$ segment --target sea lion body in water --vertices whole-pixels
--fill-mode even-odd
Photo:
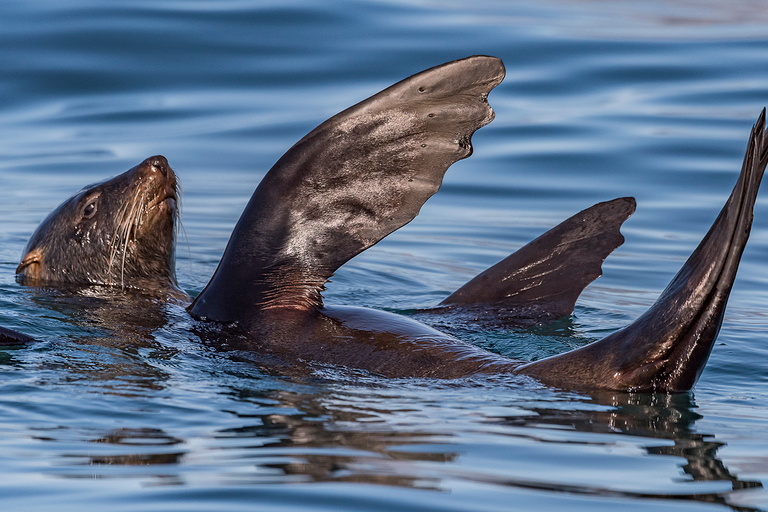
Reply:
[[[85,187],[53,211],[39,226],[31,237],[24,251],[24,255],[16,271],[20,281],[27,285],[60,284],[106,285],[179,294],[175,272],[175,244],[178,209],[177,178],[164,157],[156,156],[111,179]]]
[[[768,158],[763,114],[753,130],[740,180],[713,228],[653,308],[630,327],[582,349],[528,364],[485,351],[406,317],[363,308],[325,307],[321,294],[324,284],[342,264],[414,218],[425,201],[437,190],[449,165],[471,154],[471,133],[494,119],[486,96],[504,78],[504,67],[497,58],[477,56],[439,66],[413,76],[327,120],[291,148],[264,177],[237,224],[213,278],[188,309],[201,323],[202,330],[224,347],[249,351],[268,368],[287,373],[311,371],[316,363],[355,368],[390,377],[461,377],[479,373],[513,372],[566,388],[672,392],[690,390],[701,372],[716,337],[735,272],[748,235],[755,198]],[[601,204],[578,214],[471,281],[442,303],[441,311],[460,312],[491,318],[503,308],[518,306],[550,315],[572,310],[572,299],[598,274],[601,261],[623,240],[617,228],[634,211],[634,201],[628,198]]]
[[[764,110],[752,131],[739,181],[711,230],[656,303],[645,315],[623,330],[583,348],[529,364],[496,355],[408,319],[387,313],[358,308],[325,307],[321,295],[324,284],[342,264],[414,218],[425,201],[436,192],[450,164],[471,154],[471,134],[494,118],[486,100],[489,92],[504,79],[504,67],[497,58],[477,56],[439,66],[413,76],[330,118],[292,147],[263,178],[237,224],[216,272],[188,310],[195,318],[237,325],[236,334],[225,335],[228,346],[267,355],[268,363],[293,368],[298,364],[322,363],[361,369],[391,377],[457,377],[480,373],[512,372],[565,388],[673,392],[691,390],[702,371],[718,333],[738,264],[748,237],[756,195],[768,158]],[[530,298],[542,304],[557,293],[545,261],[578,243],[579,236],[567,236],[568,244],[546,236],[543,242],[530,244],[518,268],[520,298],[524,299],[528,288],[534,289]],[[505,300],[505,293],[484,293],[488,282],[504,279],[505,273],[491,268],[447,299],[445,308],[494,309],[492,296]],[[568,258],[558,260],[564,277],[577,271],[578,265],[568,267]]]
[[[487,351],[397,314],[355,307],[269,308],[238,319],[236,330],[223,329],[228,349],[255,352],[255,362],[278,371],[295,372],[299,361],[309,367],[329,365],[360,369],[388,377],[458,378],[478,374],[508,373],[531,376],[548,385],[585,391],[601,389],[638,392],[684,392],[692,388],[703,370],[718,333],[740,258],[749,234],[756,195],[768,158],[768,139],[764,110],[752,132],[742,172],[729,199],[707,235],[653,306],[629,326],[603,339],[581,348],[532,363],[525,363]],[[484,280],[483,274],[474,279]]]

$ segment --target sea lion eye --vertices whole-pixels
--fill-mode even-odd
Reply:
[[[89,201],[83,208],[81,216],[83,220],[91,219],[95,214],[97,210],[97,204],[98,196]]]

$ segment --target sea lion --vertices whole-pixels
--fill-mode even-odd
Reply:
[[[25,285],[74,284],[117,286],[127,288],[166,292],[177,295],[183,293],[178,289],[175,272],[175,255],[176,221],[179,215],[177,177],[163,156],[154,156],[114,178],[85,187],[53,211],[38,227],[29,240],[16,272],[19,280]]]
[[[419,73],[330,118],[293,146],[263,178],[238,222],[212,279],[187,310],[196,318],[228,325],[220,335],[229,347],[256,352],[271,365],[289,369],[301,365],[328,364],[364,370],[389,377],[458,377],[481,373],[508,372],[531,376],[545,383],[567,388],[673,392],[690,390],[701,374],[719,330],[727,300],[749,232],[756,195],[768,158],[764,110],[752,130],[741,175],[729,199],[707,236],[653,307],[629,327],[581,349],[529,364],[488,352],[405,317],[371,309],[324,306],[321,293],[326,282],[342,264],[414,218],[425,201],[437,191],[445,171],[454,162],[471,154],[471,134],[494,118],[486,96],[505,76],[501,60],[477,55]],[[544,243],[534,250],[533,262],[561,247]]]
[[[729,293],[748,236],[756,194],[768,160],[764,110],[753,129],[739,181],[712,229],[655,305],[631,326],[584,348],[529,364],[486,351],[406,317],[373,309],[324,306],[321,293],[326,282],[342,264],[414,218],[425,201],[436,192],[449,165],[472,154],[471,135],[494,118],[486,96],[505,76],[502,62],[492,57],[477,56],[441,65],[408,78],[327,120],[291,148],[262,179],[236,226],[221,261],[208,285],[187,309],[207,335],[228,348],[249,351],[271,369],[287,373],[310,371],[319,364],[356,368],[389,377],[462,377],[479,373],[518,373],[564,388],[675,392],[690,390],[699,377],[717,335]],[[572,311],[575,296],[600,273],[600,262],[624,240],[617,229],[634,210],[634,199],[624,198],[596,205],[574,216],[461,288],[434,310],[489,317],[520,308],[543,318]]]

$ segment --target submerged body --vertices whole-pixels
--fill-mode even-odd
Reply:
[[[373,375],[394,378],[407,378],[418,377],[448,379],[465,377],[481,373],[508,373],[525,363],[484,350],[410,318],[398,314],[367,308],[348,306],[333,306],[310,312],[293,309],[276,309],[265,312],[249,326],[218,324],[214,330],[208,322],[204,331],[198,333],[204,341],[217,349],[242,353],[266,372],[287,375],[307,376],[327,367],[362,370]]]
[[[228,350],[244,350],[255,355],[265,369],[291,374],[310,372],[319,365],[341,366],[391,377],[457,378],[482,373],[518,373],[564,388],[675,392],[691,389],[704,367],[717,333],[750,227],[756,194],[768,159],[764,112],[753,129],[739,182],[709,234],[657,302],[647,313],[627,328],[579,350],[529,364],[491,353],[405,317],[371,309],[324,306],[321,293],[326,282],[342,264],[412,220],[426,200],[437,191],[449,165],[472,154],[471,135],[494,118],[486,96],[504,78],[504,67],[497,58],[477,56],[439,66],[413,76],[344,111],[317,127],[286,153],[264,177],[239,220],[213,278],[187,310],[201,322],[203,337]],[[634,199],[623,198],[598,204],[570,218],[465,285],[428,313],[458,315],[485,324],[515,325],[552,320],[569,314],[582,289],[600,274],[600,264],[623,240],[618,228],[634,210]],[[31,242],[29,255],[18,268],[31,279],[33,265],[45,260],[46,251]],[[168,259],[161,259],[159,281],[175,286],[175,276],[164,271]],[[116,284],[109,264],[104,279],[101,284]]]

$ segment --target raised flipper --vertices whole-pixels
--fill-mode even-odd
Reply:
[[[505,70],[499,58],[476,56],[434,67],[402,81],[327,120],[291,148],[263,178],[235,228],[220,263],[210,282],[189,308],[193,316],[227,322],[252,319],[265,309],[286,308],[313,311],[322,305],[321,292],[325,283],[343,263],[415,218],[425,201],[438,190],[448,166],[472,154],[471,134],[494,118],[487,100],[488,93],[503,80]]]
[[[0,326],[0,346],[6,346],[25,345],[36,341],[34,338]]]
[[[578,213],[546,232],[503,260],[478,275],[441,302],[440,307],[427,311],[431,313],[448,313],[471,317],[472,321],[498,325],[527,325],[556,320],[572,313],[576,300],[586,286],[601,275],[601,265],[605,258],[624,241],[619,227],[635,210],[634,198],[620,198],[600,203]]]
[[[750,230],[757,192],[768,161],[768,134],[765,130],[765,108],[752,130],[740,176],[733,191],[720,214],[705,237],[653,306],[632,324],[597,342],[573,351],[522,366],[517,372],[533,376],[546,383],[569,388],[591,389],[600,388],[634,391],[680,392],[690,390],[702,372],[720,328],[727,301]]]

